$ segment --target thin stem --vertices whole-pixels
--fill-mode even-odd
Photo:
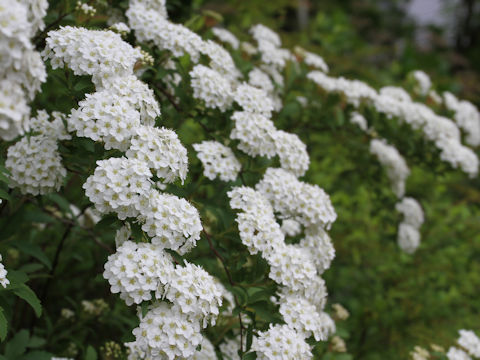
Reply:
[[[207,231],[204,228],[202,231],[207,239],[210,248],[214,254],[220,261],[225,271],[230,284],[235,287],[235,283],[233,280],[231,276],[231,274],[227,267],[225,263],[225,261],[221,254],[218,252],[214,246],[210,236]],[[241,312],[239,312],[238,316],[240,328],[240,355],[243,355],[243,331],[244,329],[242,320],[241,316]],[[236,295],[234,295],[234,298],[235,304],[238,308],[239,304]]]

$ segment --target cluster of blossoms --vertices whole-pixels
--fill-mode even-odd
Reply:
[[[4,266],[2,262],[1,264],[2,258],[1,254],[0,256],[0,285],[2,285],[5,289],[10,282],[7,278],[7,271]]]
[[[420,235],[419,230],[424,221],[424,216],[423,211],[419,203],[415,199],[408,197],[404,197],[400,202],[396,204],[396,210],[402,214],[404,218],[402,222],[400,223],[398,233],[398,243],[400,248],[407,253],[413,253],[419,245],[420,241]]]
[[[254,338],[252,348],[260,359],[277,359],[282,353],[289,358],[311,358],[310,350],[304,339],[313,335],[316,340],[326,340],[329,335],[335,331],[334,321],[322,310],[325,304],[326,292],[324,281],[318,276],[328,267],[334,256],[334,250],[328,235],[323,228],[335,220],[336,215],[328,197],[320,188],[301,182],[292,174],[282,169],[269,168],[262,179],[257,185],[257,191],[247,187],[234,188],[229,194],[231,207],[240,211],[236,218],[242,241],[252,254],[260,252],[270,265],[270,278],[282,286],[278,294],[280,311],[287,325],[278,325]],[[305,238],[296,245],[285,244],[285,236],[275,218],[274,211],[296,223],[292,232],[297,232],[301,224],[305,226]],[[290,344],[287,351],[284,344]]]
[[[227,43],[234,49],[238,49],[240,45],[239,41],[231,32],[226,29],[215,27],[213,29],[212,27],[212,32],[216,38],[217,37],[221,42]]]
[[[420,70],[412,71],[412,75],[415,80],[417,85],[416,90],[416,92],[423,96],[425,96],[428,94],[432,84],[430,77],[424,72]]]
[[[409,95],[402,89],[388,87],[378,92],[363,82],[356,80],[349,80],[342,78],[330,77],[319,71],[312,71],[306,76],[328,92],[336,92],[344,95],[348,103],[357,108],[362,104],[372,105],[380,113],[384,114],[389,118],[395,117],[400,121],[409,124],[412,128],[422,130],[425,139],[432,141],[441,152],[440,158],[455,168],[459,168],[472,177],[477,175],[479,162],[475,153],[470,149],[462,145],[460,141],[460,132],[454,122],[447,118],[438,115],[426,105],[412,101]]]
[[[393,190],[397,197],[402,198],[405,192],[405,184],[410,172],[410,171],[404,159],[395,147],[387,144],[385,140],[372,139],[370,142],[370,152],[376,156],[381,164],[386,168],[387,174],[391,182]]]
[[[154,245],[149,243],[137,243],[130,241],[125,241],[122,245],[118,246],[116,252],[109,256],[107,263],[105,265],[104,278],[109,281],[112,293],[120,293],[120,297],[125,301],[127,305],[138,304],[152,299],[152,292],[155,292],[155,298],[160,299],[164,296],[164,287],[168,284],[174,270],[173,262],[170,256]]]
[[[476,359],[480,358],[480,339],[474,332],[470,330],[459,330],[459,338],[457,339],[457,343],[459,347],[454,346],[450,347],[446,355],[449,360],[472,360],[472,357]]]
[[[134,65],[141,56],[140,52],[121,40],[120,36],[109,31],[94,31],[67,27],[49,33],[45,54],[57,67],[66,64],[78,75],[91,74],[98,91],[87,96],[68,117],[69,130],[103,143],[106,149],[113,148],[125,152],[125,156],[97,161],[97,168],[84,184],[86,194],[101,214],[114,213],[122,220],[139,222],[143,231],[152,239],[150,243],[136,243],[130,240],[129,225],[119,230],[116,237],[117,252],[110,256],[105,266],[104,276],[110,283],[112,292],[118,292],[128,305],[137,304],[155,299],[157,301],[146,315],[140,319],[140,326],[134,330],[135,342],[130,344],[132,358],[138,355],[156,358],[191,358],[197,352],[196,348],[202,341],[201,328],[214,321],[222,300],[222,292],[213,278],[201,268],[191,264],[174,266],[171,258],[163,249],[171,249],[183,255],[192,248],[200,237],[200,232],[202,228],[198,211],[185,200],[172,195],[159,192],[155,187],[154,175],[167,183],[185,179],[188,166],[187,153],[174,131],[154,127],[155,119],[161,112],[151,90],[133,75]]]
[[[96,12],[96,10],[93,6],[86,4],[88,3],[83,3],[79,0],[76,5],[76,10],[79,11],[88,16],[94,16]]]
[[[303,58],[303,62],[307,65],[314,68],[318,69],[324,72],[324,73],[328,73],[329,72],[329,68],[328,66],[322,57],[316,54],[309,52],[302,48],[303,47],[296,46],[294,49],[295,54],[300,57]]]
[[[65,168],[62,164],[62,160],[58,148],[58,140],[64,140],[70,138],[64,126],[61,114],[57,113],[52,114],[54,121],[49,121],[49,116],[46,112],[41,110],[38,113],[36,118],[29,119],[29,129],[35,135],[29,136],[25,136],[16,143],[8,148],[7,157],[5,164],[10,173],[10,186],[17,188],[23,193],[32,195],[45,194],[58,190],[62,185],[67,172]]]
[[[216,141],[204,141],[198,144],[193,144],[193,148],[197,151],[197,155],[204,167],[204,175],[211,180],[215,179],[218,176],[223,181],[234,181],[237,177],[241,169],[241,165],[230,148]]]
[[[476,107],[471,102],[464,100],[458,100],[451,92],[443,92],[443,102],[446,108],[454,113],[453,117],[458,126],[466,132],[465,142],[472,146],[476,146],[480,145],[480,113]]]
[[[39,29],[43,29],[44,25],[43,19],[48,7],[48,2],[44,0],[25,1],[21,0],[13,0],[7,3],[0,4],[0,18],[2,22],[0,29],[0,50],[2,55],[0,59],[0,138],[8,141],[23,133],[28,125],[30,110],[28,104],[40,89],[41,83],[45,82],[46,78],[45,66],[39,54],[30,40]]]

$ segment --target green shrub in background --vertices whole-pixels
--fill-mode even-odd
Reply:
[[[338,76],[363,79],[376,89],[393,84],[404,87],[411,97],[406,106],[418,101],[438,114],[458,121],[464,145],[471,127],[461,125],[462,108],[449,105],[441,91],[452,89],[445,60],[432,54],[420,61],[408,50],[389,67],[383,63],[377,67],[367,61],[379,48],[364,43],[343,11],[335,6],[317,14],[303,33],[289,28],[290,3],[267,3],[261,8],[248,1],[218,7],[200,3],[168,2],[169,20],[149,22],[149,15],[166,16],[161,0],[78,4],[72,1],[50,1],[46,15],[17,1],[12,8],[0,7],[8,20],[5,30],[27,19],[28,27],[6,35],[19,42],[11,45],[21,53],[3,51],[7,59],[43,51],[43,59],[15,66],[5,61],[2,91],[9,104],[2,104],[1,233],[0,251],[7,273],[0,290],[2,355],[6,359],[51,359],[53,355],[82,359],[145,358],[141,353],[127,352],[123,344],[144,338],[160,343],[163,339],[134,331],[141,319],[164,318],[153,310],[168,306],[176,324],[196,324],[199,320],[188,317],[189,293],[210,300],[201,317],[214,318],[217,305],[220,313],[215,322],[201,332],[206,341],[197,346],[199,329],[172,337],[172,348],[161,348],[158,359],[181,350],[175,338],[197,351],[186,358],[279,358],[262,340],[271,324],[289,324],[286,358],[308,358],[307,351],[294,353],[296,335],[300,345],[305,337],[314,359],[406,359],[416,344],[429,349],[433,358],[442,359],[461,328],[478,330],[478,203],[480,198],[476,173],[478,162],[475,152],[455,141],[459,162],[443,161],[444,142],[425,136],[424,126],[413,130],[407,119],[376,107],[378,93],[365,85],[359,91],[351,82],[339,83]],[[140,179],[150,200],[158,194],[176,195],[178,209],[165,200],[169,231],[183,231],[165,251],[148,247],[163,241],[158,232],[138,209],[104,208],[103,197],[129,202],[125,183],[115,184],[115,173],[122,168],[115,162],[99,200],[84,186],[108,159],[153,152],[157,145],[163,150],[146,167],[153,173]],[[115,275],[103,273],[107,262],[113,265],[116,249],[122,249],[125,259],[135,249],[121,244],[129,239],[156,258],[157,272],[177,266],[178,276],[133,297],[115,294]],[[397,166],[403,156],[410,170],[404,195],[418,200],[426,216],[420,229],[421,244],[413,255],[405,253],[397,246],[398,226],[406,220],[394,208],[402,198],[391,189],[397,178],[388,176],[389,166]],[[95,52],[106,43],[95,43],[90,54],[76,48],[93,33],[55,32],[62,25],[115,31],[123,36],[98,37],[118,46],[106,54]],[[101,132],[116,122],[137,124],[117,130],[125,137],[112,138],[81,127],[108,109],[112,115],[112,124],[97,124]],[[402,156],[382,164],[370,150],[372,141],[385,138]],[[419,88],[420,83],[407,73],[421,66],[437,76],[425,94]],[[223,38],[213,28],[228,27],[238,38],[239,46],[224,40],[225,52],[204,40]],[[325,56],[330,72],[317,82],[311,75],[315,67],[328,72],[322,59],[295,47],[298,43]],[[298,250],[300,263],[287,261],[279,274],[276,249],[287,245],[284,257]],[[254,201],[243,194],[248,205],[234,204],[236,186],[255,187]],[[172,291],[191,279],[181,268],[191,269],[198,288],[190,287],[184,295]],[[269,29],[247,30],[259,22],[281,30],[284,50]],[[307,277],[319,292],[308,297],[309,282],[290,282],[290,264],[297,264],[292,279]],[[334,217],[329,199],[338,216],[329,233],[335,245],[335,261],[326,231]],[[130,130],[152,125],[174,130],[139,131],[133,141]],[[356,111],[367,120],[367,131],[350,121]],[[202,141],[219,141],[225,148],[198,147]],[[294,175],[277,172],[269,181],[267,169],[280,167]],[[291,293],[300,306],[286,305],[285,291]],[[297,178],[283,191],[275,181]],[[240,132],[240,110],[246,112],[246,127]],[[290,316],[292,309],[307,311],[303,318]],[[327,305],[321,282],[321,275],[328,289]],[[303,321],[321,319],[309,329]],[[87,94],[102,92],[97,103]],[[318,188],[305,184],[318,184],[330,197],[322,195]],[[301,199],[315,209],[295,205]],[[183,304],[182,311],[172,309],[171,304]],[[317,268],[312,272],[304,267],[312,262]],[[113,94],[115,102],[101,104]],[[177,39],[174,45],[167,42],[169,35]],[[131,15],[135,5],[144,10]],[[258,242],[244,246],[255,235]],[[135,24],[134,16],[147,16]],[[79,68],[83,56],[91,58]],[[209,282],[209,274],[222,284]],[[187,263],[200,265],[207,274]],[[112,188],[122,189],[110,198]],[[242,81],[252,84],[242,91]],[[40,68],[46,63],[45,79]],[[246,214],[248,226],[240,220]],[[138,176],[140,166],[130,176]],[[197,210],[201,225],[195,222]]]

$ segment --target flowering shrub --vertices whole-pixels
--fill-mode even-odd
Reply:
[[[253,25],[243,41],[225,28],[179,24],[169,19],[165,0],[132,0],[108,7],[81,2],[69,4],[55,19],[46,27],[43,22],[49,2],[13,0],[11,6],[0,5],[1,30],[4,37],[1,64],[0,136],[5,157],[1,170],[2,225],[8,262],[0,265],[0,338],[6,340],[5,359],[97,358],[152,359],[351,359],[345,340],[349,337],[342,324],[350,315],[339,303],[329,308],[327,287],[323,277],[334,265],[336,239],[328,234],[340,217],[329,194],[318,184],[309,181],[312,161],[308,151],[318,146],[302,126],[295,127],[286,113],[288,108],[313,109],[327,98],[326,108],[338,108],[352,123],[345,124],[362,136],[364,154],[388,182],[389,211],[397,210],[399,250],[411,255],[421,246],[421,229],[428,226],[421,199],[410,196],[407,179],[412,174],[402,148],[394,147],[395,139],[382,138],[380,121],[404,124],[421,137],[418,146],[426,147],[439,163],[443,161],[445,174],[460,168],[465,179],[477,177],[479,163],[473,147],[479,144],[479,110],[448,92],[438,96],[428,75],[421,71],[412,72],[410,91],[389,85],[378,90],[361,81],[327,75],[330,67],[321,56],[296,46],[293,51],[283,47],[280,35],[262,24]],[[458,343],[477,357],[478,337],[464,331]],[[463,350],[452,348],[446,356],[455,360]],[[61,20],[69,16],[73,23],[60,27]],[[34,314],[27,312],[25,302],[33,308]],[[102,327],[99,337],[95,336],[97,325]]]

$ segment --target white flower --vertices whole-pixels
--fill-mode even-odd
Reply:
[[[457,341],[460,346],[466,350],[472,356],[476,358],[480,358],[480,340],[476,334],[472,331],[471,330],[467,330],[461,329],[463,330],[459,330],[460,337]]]
[[[418,230],[414,227],[406,223],[401,223],[398,228],[397,241],[400,248],[405,252],[409,254],[414,253],[420,244],[420,234]]]
[[[313,335],[316,341],[325,341],[331,333],[332,328],[331,325],[332,321],[329,317],[321,316],[316,310],[315,306],[313,305],[307,300],[301,297],[291,296],[287,296],[280,299],[280,307],[279,311],[287,325],[288,325],[306,338],[307,338]]]
[[[234,49],[238,49],[239,47],[239,41],[231,32],[227,30],[222,28],[215,27],[213,28],[212,29],[212,33],[221,41],[225,43],[227,43]]]
[[[201,344],[203,338],[200,332],[200,325],[198,321],[194,321],[181,312],[178,306],[169,304],[162,302],[151,306],[145,317],[141,318],[139,326],[132,331],[135,337],[135,342],[127,345],[128,347],[133,348],[136,354],[145,355],[143,358],[175,360],[173,359],[189,359],[195,354],[197,346]]]
[[[420,70],[417,70],[413,72],[413,76],[414,78],[417,82],[417,86],[416,90],[419,94],[424,96],[427,95],[432,85],[431,81],[428,75],[424,72]]]
[[[10,281],[7,278],[7,271],[4,266],[2,262],[1,264],[2,258],[1,254],[0,257],[0,285],[2,285],[5,289],[9,283],[10,285]]]
[[[388,145],[385,140],[372,139],[370,142],[370,152],[376,156],[381,164],[386,168],[386,171],[392,185],[392,189],[399,198],[403,197],[405,190],[405,182],[410,173],[410,171],[404,159],[395,147]]]
[[[270,329],[264,332],[259,332],[259,335],[253,338],[252,349],[257,355],[257,359],[262,360],[296,360],[300,359],[305,360],[312,359],[312,354],[309,346],[306,342],[302,334],[300,334],[286,325],[270,325]]]
[[[292,173],[298,177],[303,176],[308,169],[310,163],[310,159],[308,154],[306,145],[304,144],[296,134],[292,134],[281,130],[275,131],[274,140],[276,149],[276,153],[280,159],[280,163],[282,168]]]
[[[273,110],[273,105],[267,93],[263,90],[252,86],[246,83],[242,83],[242,84],[238,86],[233,96],[234,100],[242,107],[245,112],[261,114],[267,118],[270,118]]]
[[[152,293],[155,292],[157,298],[163,296],[164,292],[164,287],[169,284],[173,276],[174,268],[171,257],[160,248],[150,243],[135,243],[128,240],[118,247],[116,253],[108,257],[103,275],[106,280],[110,283],[112,293],[120,293],[120,298],[126,301],[126,305],[139,304],[152,299]]]
[[[97,161],[97,167],[92,175],[88,178],[83,186],[86,195],[95,206],[98,211],[105,214],[112,212],[116,213],[121,220],[127,217],[134,217],[139,214],[137,207],[141,199],[141,195],[146,195],[151,187],[151,173],[146,163],[134,159],[118,158],[108,158],[110,159]]]
[[[174,57],[179,57],[185,54],[189,54],[193,62],[198,62],[203,41],[200,36],[193,32],[183,25],[171,23],[166,17],[165,2],[158,3],[151,1],[137,1],[130,2],[126,15],[129,21],[129,25],[135,32],[137,40],[141,42],[151,41],[160,49],[170,51]]]
[[[284,217],[292,218],[307,227],[314,225],[328,228],[335,221],[337,216],[328,195],[320,187],[299,181],[294,175],[282,169],[268,168],[264,175],[263,179],[256,185],[256,189],[270,201],[275,211],[280,213]]]
[[[58,30],[50,31],[46,40],[46,46],[43,52],[44,57],[51,60],[51,64],[54,69],[61,67],[65,64],[77,75],[93,75],[92,79],[95,84],[100,86],[106,81],[110,81],[111,78],[124,76],[132,74],[134,65],[141,56],[140,51],[121,39],[121,36],[111,31],[89,30],[85,28],[79,28],[68,26],[64,26]]]
[[[361,130],[366,131],[368,130],[368,125],[367,121],[363,115],[355,111],[350,114],[350,118],[349,119],[351,123],[357,125]]]
[[[272,121],[258,113],[240,112],[235,112],[231,118],[235,123],[230,136],[231,139],[239,140],[238,148],[251,156],[261,156],[272,157],[276,155],[275,135],[277,131]]]
[[[224,112],[232,105],[233,100],[230,82],[218,72],[203,65],[196,65],[190,73],[191,79],[191,84],[193,91],[193,97],[204,101],[207,108],[217,108]]]
[[[236,158],[233,152],[229,147],[225,146],[218,142],[214,141],[204,141],[198,144],[193,144],[193,148],[197,151],[197,155],[204,167],[204,175],[211,180],[212,180],[219,176],[222,181],[233,181],[237,178],[238,174],[241,169],[241,164]]]
[[[335,250],[332,243],[329,235],[322,227],[318,226],[312,226],[305,229],[305,237],[300,241],[299,246],[307,249],[311,252],[312,258],[317,270],[318,274],[321,274],[330,267],[330,265],[335,256]]]
[[[462,350],[455,347],[450,347],[446,355],[448,359],[449,360],[472,360],[470,356],[468,356],[468,354]]]
[[[412,198],[408,197],[404,197],[401,201],[397,203],[395,207],[397,211],[403,214],[404,218],[404,222],[418,229],[420,228],[424,221],[424,216],[422,208],[418,202],[418,201]]]
[[[201,346],[201,350],[197,350],[193,355],[191,359],[192,360],[216,360],[217,358],[215,351],[215,350],[212,344],[207,338],[203,337],[202,339]]]
[[[251,188],[245,187],[237,187],[226,194],[230,197],[230,206],[234,209],[238,209],[243,210],[237,216],[236,220],[238,224],[239,232],[242,242],[248,249],[251,254],[255,254],[260,251],[270,253],[274,252],[283,245],[284,236],[275,220],[273,209],[267,200],[258,192]]]
[[[209,274],[199,266],[185,262],[185,266],[177,265],[171,276],[169,286],[166,292],[165,297],[180,308],[182,313],[187,315],[191,318],[200,320],[205,328],[210,320],[213,326],[219,313],[219,308],[222,303],[222,297],[223,293],[222,288],[218,286],[216,280]]]
[[[67,173],[65,168],[63,167],[56,140],[44,135],[36,135],[38,136],[24,137],[15,144],[8,148],[7,159],[5,165],[11,174],[9,186],[17,188],[24,194],[28,193],[34,195],[45,194],[59,190]]]
[[[465,142],[472,146],[476,146],[480,145],[480,113],[476,107],[471,103],[465,100],[459,101],[451,92],[444,92],[443,95],[445,100],[444,102],[447,109],[455,112],[454,119],[458,126],[465,131],[466,135]]]
[[[149,168],[160,178],[167,183],[171,183],[180,177],[182,184],[186,177],[188,169],[188,162],[187,151],[178,138],[177,134],[171,130],[163,128],[157,128],[149,126],[140,126],[135,129],[135,134],[130,141],[130,146],[126,153],[127,158],[136,159],[146,163]]]
[[[295,236],[301,233],[301,224],[298,222],[292,219],[283,219],[281,227],[281,231],[287,236]]]
[[[168,194],[163,194],[154,189],[150,188],[144,192],[135,204],[138,215],[137,219],[141,222],[142,228],[151,238],[153,244],[159,247],[174,250],[183,255],[195,246],[196,242],[200,237],[200,233],[202,229],[199,214],[197,209],[184,199]]]

